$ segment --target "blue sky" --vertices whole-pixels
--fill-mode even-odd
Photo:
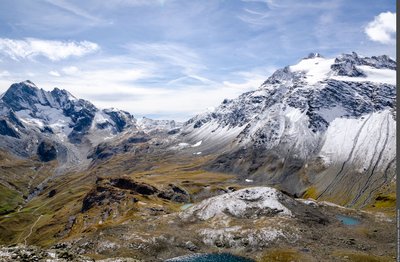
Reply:
[[[395,0],[362,0],[356,1],[332,0],[129,0],[104,1],[100,0],[5,0],[0,2],[0,92],[5,91],[12,83],[30,79],[39,87],[49,90],[56,86],[68,90],[78,97],[90,100],[96,105],[103,108],[112,106],[129,111],[136,116],[147,116],[155,118],[184,120],[219,104],[225,98],[233,98],[244,92],[256,89],[275,69],[295,63],[310,52],[318,52],[327,57],[332,57],[342,53],[354,51],[362,55],[374,55],[387,54],[395,58]]]

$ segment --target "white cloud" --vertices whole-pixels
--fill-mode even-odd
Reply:
[[[60,77],[60,73],[56,71],[51,71],[50,70],[49,75],[57,77]]]
[[[365,32],[372,41],[379,42],[383,44],[391,44],[395,43],[396,25],[396,13],[388,12],[384,12],[375,17],[374,20],[369,23],[365,28]]]
[[[74,66],[69,66],[67,67],[62,68],[62,70],[65,74],[69,75],[73,75],[77,73],[78,73],[79,70],[80,69]]]
[[[74,41],[62,41],[46,40],[31,38],[27,38],[23,40],[10,39],[6,38],[0,38],[0,53],[9,57],[12,59],[17,61],[21,59],[30,59],[38,56],[42,56],[47,58],[53,61],[56,61],[69,58],[74,56],[79,57],[99,50],[99,46],[95,43],[87,41],[82,41],[78,42]]]

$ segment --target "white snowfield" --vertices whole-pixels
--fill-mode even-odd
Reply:
[[[290,65],[290,70],[294,72],[298,71],[307,73],[306,74],[306,80],[308,84],[312,85],[327,78],[331,73],[331,66],[334,62],[335,59],[327,59],[320,57],[314,57],[316,58],[305,59],[301,60],[298,64],[291,66]]]
[[[319,155],[328,163],[333,162],[340,162],[347,161],[351,163],[363,163],[363,168],[367,169],[370,163],[377,163],[379,167],[386,167],[396,154],[396,123],[390,110],[383,110],[385,111],[376,112],[366,115],[359,119],[343,118],[337,118],[331,122],[325,134],[325,140]]]
[[[385,83],[387,84],[396,85],[396,72],[395,70],[385,69],[378,69],[368,66],[357,66],[357,68],[364,72],[367,76],[368,77],[359,77],[337,76],[332,76],[331,79],[333,79],[343,81],[363,82],[367,81],[377,83]]]
[[[363,72],[367,77],[358,77],[340,76],[331,71],[331,67],[334,63],[335,59],[331,59],[319,57],[314,57],[316,58],[304,59],[297,64],[289,67],[292,72],[304,72],[306,76],[305,80],[309,85],[313,85],[313,88],[318,87],[315,84],[326,79],[331,79],[343,81],[364,82],[384,83],[389,84],[396,85],[396,70],[385,69],[383,68],[379,69],[364,65],[355,67]]]
[[[235,217],[242,217],[248,212],[255,212],[255,210],[275,210],[277,216],[292,216],[292,212],[280,202],[286,197],[279,191],[273,188],[267,187],[252,187],[221,195],[204,200],[200,203],[196,204],[182,212],[179,216],[183,219],[188,219],[194,217],[201,220],[207,220],[211,218],[222,216],[229,214]]]
[[[69,127],[72,122],[71,118],[64,115],[61,109],[53,108],[48,106],[44,106],[40,104],[34,104],[38,110],[36,117],[32,116],[30,110],[21,110],[16,112],[16,114],[20,120],[26,124],[30,125],[34,125],[40,128],[47,126],[51,127],[54,132],[63,136],[68,136],[72,129]]]

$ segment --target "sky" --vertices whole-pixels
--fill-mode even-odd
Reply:
[[[184,121],[197,114],[211,110],[222,102],[224,98],[234,98],[245,92],[257,89],[276,69],[295,64],[311,52],[318,52],[327,57],[334,57],[340,54],[354,51],[365,56],[386,54],[396,58],[396,1],[390,0],[212,0],[55,0],[0,0],[0,93],[4,92],[12,83],[30,80],[40,88],[51,90],[55,87],[67,90],[77,97],[89,100],[100,108],[114,107],[128,111],[136,117],[146,116],[157,119],[172,119]]]

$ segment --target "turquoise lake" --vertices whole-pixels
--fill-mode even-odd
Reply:
[[[336,215],[336,217],[340,222],[341,220],[341,223],[345,225],[352,226],[360,224],[360,221],[357,219],[352,217],[341,215]]]

